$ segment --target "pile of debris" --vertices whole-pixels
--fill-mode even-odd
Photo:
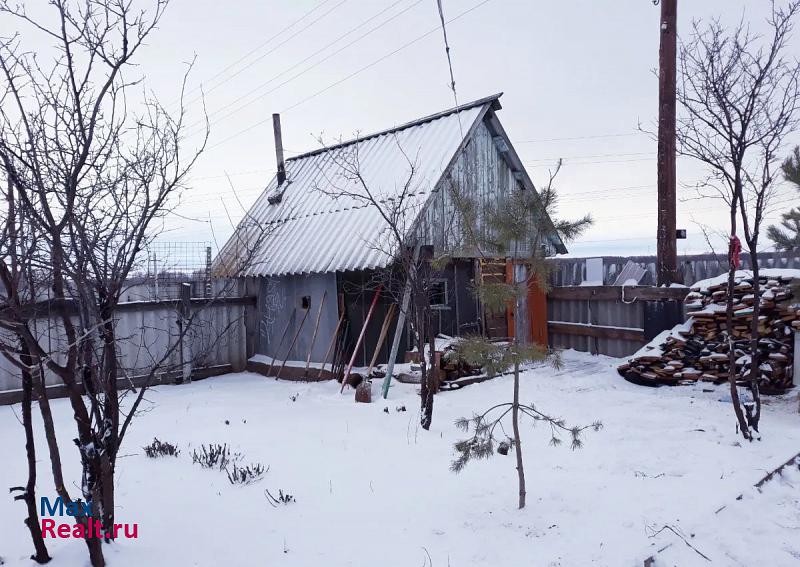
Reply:
[[[689,384],[698,381],[721,383],[729,379],[729,345],[726,319],[727,281],[717,281],[711,285],[699,285],[692,288],[685,301],[688,318],[686,323],[663,333],[634,355],[629,362],[618,367],[619,373],[631,382],[648,386]],[[773,276],[760,276],[760,311],[759,320],[760,384],[764,393],[781,393],[792,386],[794,331],[800,331],[800,306],[792,304],[793,288],[799,281],[789,276]],[[736,377],[749,376],[750,364],[749,347],[753,309],[756,299],[753,288],[753,278],[737,277],[733,300],[734,318],[730,333],[736,359]]]

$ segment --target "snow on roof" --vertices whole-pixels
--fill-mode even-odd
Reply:
[[[406,199],[399,224],[408,228],[415,220],[473,124],[484,115],[489,106],[497,104],[498,94],[382,132],[294,157],[286,161],[287,181],[279,188],[284,191],[278,203],[275,198],[279,191],[276,178],[272,179],[221,251],[213,269],[219,275],[260,276],[369,269],[386,267],[394,259],[387,223],[377,208],[352,197],[333,197],[330,193],[354,181],[344,177],[341,166],[342,152],[352,152],[356,144],[360,174],[370,191],[381,200],[397,198],[403,191],[410,174],[410,159],[415,168],[412,194]],[[232,273],[237,260],[245,264]]]

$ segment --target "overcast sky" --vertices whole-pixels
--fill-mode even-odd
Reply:
[[[165,17],[138,61],[150,87],[165,101],[175,101],[183,64],[196,54],[197,60],[190,82],[190,110],[199,118],[198,86],[202,83],[212,127],[211,139],[178,212],[186,218],[171,217],[162,239],[184,241],[214,241],[222,243],[232,230],[228,215],[236,222],[276,171],[270,113],[281,112],[284,141],[288,156],[319,147],[314,137],[322,133],[329,138],[376,131],[451,107],[453,103],[435,0],[172,0]],[[650,0],[443,0],[448,29],[459,100],[464,102],[502,91],[500,118],[535,182],[541,182],[558,157],[566,163],[558,184],[563,200],[559,215],[569,217],[591,212],[597,224],[571,249],[575,255],[655,253],[656,222],[656,143],[637,131],[637,124],[653,125],[657,116],[657,79],[652,73],[658,62],[659,10]],[[688,32],[692,20],[719,16],[728,22],[743,17],[761,27],[769,7],[769,0],[679,1],[679,34]],[[695,193],[679,186],[678,226],[689,230],[689,240],[679,242],[680,253],[707,249],[694,220],[725,230],[725,215],[718,201],[679,201]],[[688,185],[702,175],[700,167],[681,158],[678,163],[678,181]],[[241,207],[223,174],[231,175]],[[797,37],[791,43],[795,54],[799,54]]]

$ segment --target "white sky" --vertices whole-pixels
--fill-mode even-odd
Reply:
[[[160,26],[138,60],[149,87],[167,102],[176,100],[183,63],[198,56],[189,87],[194,89],[202,83],[212,126],[209,148],[199,163],[179,211],[185,218],[171,217],[161,238],[178,241],[214,241],[222,244],[238,220],[276,170],[270,113],[281,112],[286,156],[316,148],[315,136],[324,133],[326,138],[373,132],[453,106],[435,0],[173,0]],[[658,61],[659,9],[648,0],[442,0],[448,20],[476,7],[447,26],[460,102],[465,102],[503,90],[500,118],[535,182],[546,181],[547,168],[562,156],[566,161],[558,183],[562,197],[561,216],[570,217],[592,212],[597,224],[570,249],[575,255],[655,253],[656,223],[656,143],[635,130],[639,122],[651,126],[657,118],[657,80],[653,73]],[[688,31],[692,19],[718,15],[730,22],[743,16],[759,28],[769,8],[769,0],[679,1],[679,33]],[[725,230],[725,216],[716,200],[678,201],[678,226],[689,230],[689,240],[679,242],[679,252],[699,252],[707,248],[694,220]],[[678,182],[690,183],[702,176],[700,166],[679,158]],[[192,90],[189,98],[195,119],[200,118],[199,90]],[[785,187],[782,210],[796,194]],[[679,199],[694,195],[693,190],[678,187]],[[223,174],[231,175],[241,207]],[[797,55],[800,39],[794,38],[791,45]]]

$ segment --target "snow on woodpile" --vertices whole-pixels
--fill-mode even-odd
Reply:
[[[685,299],[687,322],[659,335],[618,368],[619,373],[632,382],[645,385],[673,385],[693,383],[699,380],[720,383],[728,380],[730,351],[726,319],[727,289],[727,273],[714,278],[697,282]],[[759,292],[760,308],[759,322],[760,384],[764,393],[780,393],[792,387],[793,351],[793,331],[800,331],[800,306],[797,302],[796,287],[800,282],[800,270],[766,269],[759,276],[760,288]],[[742,271],[736,274],[733,298],[734,319],[731,333],[738,377],[749,373],[750,365],[749,345],[753,312],[756,300],[753,273]]]

